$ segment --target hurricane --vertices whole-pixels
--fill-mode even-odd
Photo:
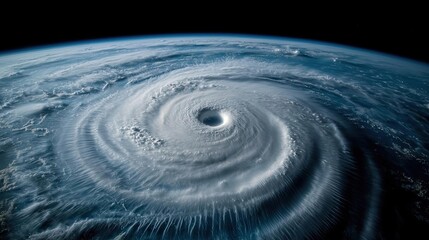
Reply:
[[[77,43],[1,54],[0,62],[0,237],[7,239],[379,239],[407,238],[426,231],[429,221],[429,65],[369,51],[330,44],[280,38],[223,36],[164,36]]]

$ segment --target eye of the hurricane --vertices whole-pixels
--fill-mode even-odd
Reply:
[[[205,109],[200,112],[198,116],[198,120],[203,124],[212,127],[218,127],[224,125],[229,119],[228,115],[220,110],[214,109]]]

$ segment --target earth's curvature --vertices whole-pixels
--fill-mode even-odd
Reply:
[[[429,228],[428,162],[429,148],[429,66],[424,64],[361,50],[326,44],[287,39],[235,36],[177,36],[118,40],[44,48],[0,55],[0,237],[10,239],[319,239],[415,239]]]

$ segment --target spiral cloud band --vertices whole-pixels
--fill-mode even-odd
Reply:
[[[108,238],[167,239],[368,239],[407,234],[408,228],[396,233],[388,230],[398,222],[388,214],[406,202],[418,216],[409,216],[401,211],[398,218],[427,220],[427,213],[412,204],[417,201],[424,205],[428,200],[426,192],[428,130],[416,131],[416,126],[428,127],[426,105],[429,101],[427,81],[415,80],[429,77],[428,67],[366,52],[332,46],[282,40],[227,37],[184,37],[127,40],[54,48],[3,56],[1,62],[0,146],[2,151],[2,213],[0,221],[3,236],[13,238],[50,239]],[[394,200],[403,192],[412,193],[412,197],[403,201]],[[407,87],[407,81],[413,81],[416,86]]]

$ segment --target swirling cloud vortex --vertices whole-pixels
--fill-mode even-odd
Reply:
[[[384,88],[380,84],[409,76],[392,70],[389,58],[336,47],[278,40],[235,38],[167,38],[163,39],[134,40],[70,46],[61,51],[55,48],[9,57],[2,74],[4,102],[1,111],[3,149],[11,145],[10,165],[2,170],[4,204],[16,207],[4,214],[7,236],[42,239],[107,237],[185,239],[293,239],[327,237],[336,238],[371,238],[377,235],[383,221],[381,208],[383,176],[380,157],[373,151],[378,142],[384,150],[403,145],[419,145],[419,140],[427,138],[427,131],[413,139],[397,138],[399,128],[410,128],[412,119],[400,120],[397,105],[410,104],[409,95],[398,92],[399,83],[393,82]],[[412,90],[424,107],[426,85],[421,92]],[[414,149],[414,156],[425,158],[427,148]],[[396,102],[384,102],[388,92],[395,93]],[[398,125],[388,125],[389,119],[396,119]],[[398,159],[405,153],[396,152],[392,154]],[[426,162],[413,161],[425,168]],[[386,143],[383,136],[392,137]]]

